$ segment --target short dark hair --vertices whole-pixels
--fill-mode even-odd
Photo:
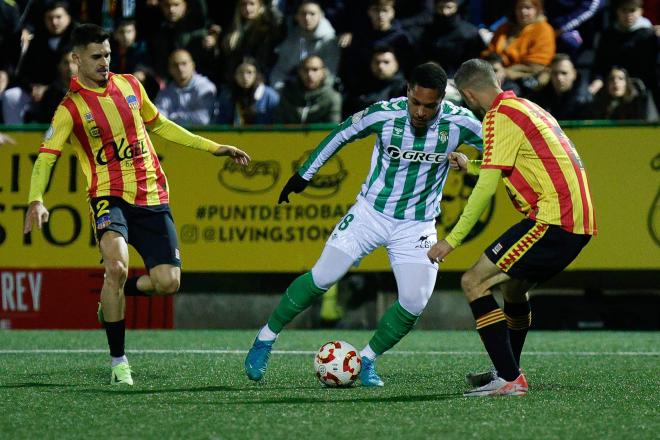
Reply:
[[[110,34],[98,25],[86,23],[75,27],[72,33],[71,40],[71,44],[74,48],[79,47],[85,47],[90,44],[95,43],[102,43],[105,41],[110,39]]]
[[[122,27],[129,26],[137,26],[136,23],[135,19],[131,18],[126,18],[119,21],[119,23],[115,26],[115,30],[116,30]]]
[[[426,88],[434,89],[438,90],[439,94],[444,97],[447,85],[447,75],[443,68],[438,64],[434,62],[428,62],[419,65],[414,68],[412,72],[408,83],[410,88],[414,88],[416,85]]]
[[[454,76],[454,81],[458,89],[461,90],[467,88],[482,88],[492,86],[497,87],[499,83],[496,78],[494,70],[490,63],[481,59],[471,59],[462,63],[462,64]]]
[[[388,6],[395,8],[395,4],[396,0],[370,0],[369,3],[369,8],[373,7]]]
[[[616,10],[627,7],[632,7],[636,9],[642,8],[643,6],[643,1],[641,0],[619,0],[615,2],[614,1],[615,6],[615,10]]]
[[[372,51],[372,59],[375,54],[392,53],[398,61],[398,58],[394,49],[391,45],[382,44],[374,47]]]
[[[51,1],[53,2],[46,3],[46,5],[44,9],[44,14],[55,10],[56,9],[61,8],[65,9],[65,10],[68,14],[70,10],[70,6],[68,2],[64,1]]]

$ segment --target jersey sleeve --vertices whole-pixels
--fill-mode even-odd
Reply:
[[[140,113],[143,120],[145,124],[150,124],[156,120],[159,114],[158,110],[154,103],[149,98],[141,82],[136,79],[135,81],[138,83],[140,91],[141,98],[141,102]]]
[[[501,171],[496,169],[485,170],[479,174],[479,178],[457,223],[445,239],[453,248],[458,247],[468,235],[490,202],[496,190],[501,175]]]
[[[498,108],[488,112],[484,120],[483,128],[484,150],[483,159],[481,167],[485,169],[492,168],[507,170],[512,168],[521,145],[525,139],[524,133],[508,116],[500,112]]]
[[[364,138],[373,133],[378,132],[388,118],[387,111],[391,112],[391,107],[386,107],[391,103],[385,102],[380,102],[352,115],[340,124],[327,136],[322,141],[313,151],[298,171],[301,177],[309,181],[324,164],[347,144],[356,140]]]
[[[482,126],[480,121],[476,117],[471,110],[464,107],[458,106],[445,100],[442,105],[442,110],[444,114],[440,117],[455,124],[459,129],[459,140],[458,145],[464,144],[475,148],[482,153],[483,149]]]
[[[42,143],[39,149],[39,153],[50,153],[59,156],[65,144],[68,143],[70,137],[73,129],[73,119],[70,113],[63,105],[59,105],[56,110],[50,125],[46,132]]]
[[[465,144],[473,147],[482,153],[483,149],[482,127],[480,122],[474,118],[466,116],[460,126],[460,139],[459,144]]]
[[[220,145],[213,141],[192,133],[184,128],[164,117],[163,115],[157,114],[155,119],[151,123],[147,129],[152,132],[157,134],[163,138],[177,144],[190,148],[213,153]]]

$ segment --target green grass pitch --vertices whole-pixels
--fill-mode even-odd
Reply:
[[[100,331],[0,331],[0,439],[60,438],[101,439],[109,438],[264,439],[488,439],[657,439],[660,434],[660,332],[530,332],[522,362],[530,384],[530,394],[521,398],[463,398],[465,372],[486,368],[489,363],[476,332],[415,331],[376,363],[386,386],[381,389],[326,389],[313,376],[313,352],[328,340],[343,339],[360,348],[370,339],[371,331],[285,331],[279,339],[263,384],[250,383],[243,371],[244,356],[254,337],[255,331],[127,331],[127,347],[136,385],[132,387],[111,387],[105,334]]]

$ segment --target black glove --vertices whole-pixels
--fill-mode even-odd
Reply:
[[[307,186],[310,183],[302,177],[296,172],[287,182],[281,192],[278,200],[278,204],[285,202],[289,203],[289,199],[288,197],[291,192],[299,193],[303,191]]]

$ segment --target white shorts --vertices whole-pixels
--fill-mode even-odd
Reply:
[[[340,250],[354,258],[356,264],[363,258],[382,245],[387,249],[391,266],[405,263],[422,264],[431,266],[437,269],[438,265],[430,261],[427,255],[428,250],[437,242],[437,234],[434,221],[423,221],[392,218],[377,211],[360,196],[357,201],[335,227],[326,244]]]

